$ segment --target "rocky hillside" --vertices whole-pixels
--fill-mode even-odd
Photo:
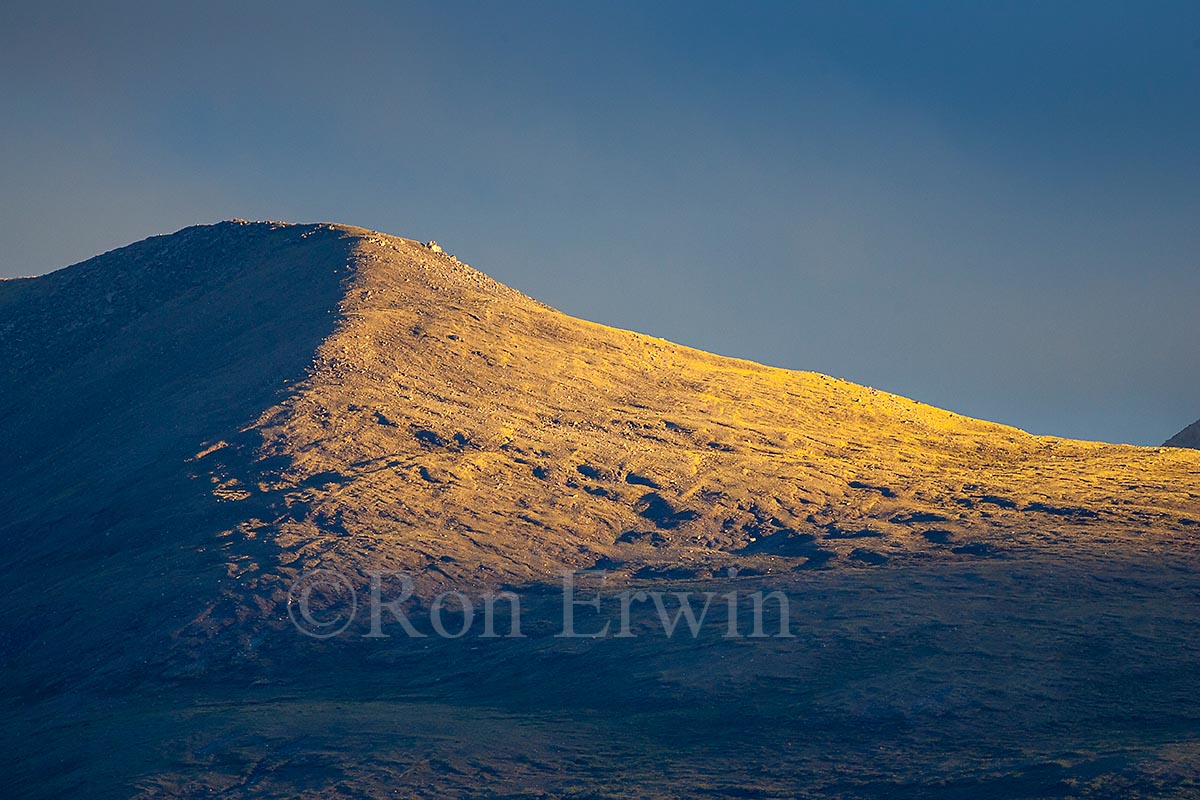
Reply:
[[[315,565],[386,565],[411,571],[427,585],[519,583],[598,563],[631,575],[708,574],[732,566],[761,571],[862,568],[915,559],[963,560],[1026,552],[1130,546],[1144,553],[1188,546],[1197,531],[1199,456],[1178,449],[1140,448],[1038,437],[818,374],[772,368],[569,317],[496,282],[434,247],[346,226],[228,222],[148,240],[46,276],[0,283],[0,377],[4,382],[0,448],[11,455],[3,485],[10,566],[57,554],[112,554],[189,542],[197,553],[219,552],[239,592],[276,594],[279,581]]]
[[[248,542],[272,542],[272,551],[247,550],[244,568],[254,572],[362,560],[408,568],[435,582],[494,583],[535,580],[560,568],[602,564],[644,575],[660,568],[704,574],[732,564],[763,570],[863,567],[915,558],[970,559],[1006,553],[1132,546],[1144,552],[1187,545],[1195,537],[1200,461],[1191,453],[1038,437],[818,374],[783,370],[712,355],[657,339],[572,318],[530,299],[415,241],[338,228],[352,250],[335,332],[321,343],[307,376],[284,400],[253,419],[238,438],[204,442],[192,464],[224,502],[247,509],[229,552]]]
[[[980,796],[1150,797],[1195,775],[1195,541],[1200,532],[1200,452],[1042,438],[818,374],[771,368],[572,318],[491,280],[435,247],[356,228],[233,221],[156,237],[42,277],[0,282],[0,634],[0,672],[9,698],[0,705],[0,773],[30,796],[163,797],[532,796],[575,794],[660,797],[798,795],[797,774],[820,784],[826,797]],[[745,640],[618,639],[588,648],[547,635],[482,647],[479,640],[307,640],[287,623],[287,588],[306,569],[407,571],[423,597],[438,589],[529,588],[530,630],[552,631],[557,599],[536,593],[559,569],[595,566],[637,585],[748,581],[794,588],[806,634],[751,648]]]

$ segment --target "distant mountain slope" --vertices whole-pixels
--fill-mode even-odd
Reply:
[[[1038,437],[818,374],[772,368],[565,316],[418,242],[343,226],[230,222],[151,239],[43,277],[0,283],[0,450],[6,453],[0,499],[10,512],[0,524],[8,548],[0,561],[13,597],[24,583],[58,579],[28,566],[77,560],[137,610],[156,573],[176,588],[181,575],[196,576],[195,594],[173,592],[181,612],[190,603],[206,627],[260,615],[276,620],[291,577],[319,564],[357,572],[381,565],[412,571],[420,585],[494,585],[546,579],[562,568],[604,564],[620,574],[703,576],[732,567],[761,572],[811,568],[864,568],[916,558],[960,561],[1023,552],[1185,547],[1193,542],[1200,455],[1175,449],[1140,448]]]
[[[1182,430],[1164,443],[1163,447],[1174,447],[1183,448],[1200,449],[1200,421],[1197,421]]]
[[[0,682],[0,775],[24,797],[445,797],[554,796],[1095,797],[1185,797],[1196,773],[1196,540],[1200,527],[1200,452],[1042,438],[822,375],[767,367],[568,317],[423,244],[347,226],[228,222],[147,240],[43,277],[0,282]],[[286,594],[294,578],[313,567],[336,570],[363,588],[367,569],[410,572],[424,604],[433,590],[523,585],[528,638],[365,638],[309,639],[290,627]],[[641,605],[634,638],[556,639],[562,600],[543,586],[563,568],[604,567],[612,584],[748,592],[757,587],[790,591],[797,637],[653,636],[654,606]]]

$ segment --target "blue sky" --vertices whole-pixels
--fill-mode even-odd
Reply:
[[[567,313],[778,366],[821,371],[1039,433],[1155,445],[1200,416],[1200,146],[1200,5],[1193,3],[638,3],[241,4],[7,4],[0,36],[0,275],[38,274],[153,234],[226,218],[341,221],[438,242],[467,262]]]

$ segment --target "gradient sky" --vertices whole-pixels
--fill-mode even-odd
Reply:
[[[570,314],[769,364],[824,372],[1037,433],[1157,445],[1200,415],[1200,6],[1197,2],[1089,2],[1037,3],[661,3],[315,4],[109,4],[3,3],[0,43],[0,276],[42,273],[154,234],[231,217],[345,222],[439,243],[468,263]]]

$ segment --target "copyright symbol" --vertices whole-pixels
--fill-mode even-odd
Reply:
[[[301,574],[292,584],[289,590],[287,605],[289,617],[298,631],[305,635],[319,639],[326,639],[340,634],[352,623],[357,611],[357,596],[353,585],[343,574],[327,569],[315,569]]]

